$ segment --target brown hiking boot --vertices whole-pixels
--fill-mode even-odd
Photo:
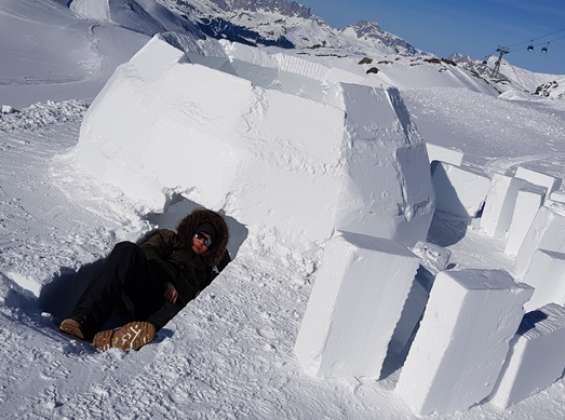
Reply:
[[[135,321],[127,324],[114,330],[105,330],[98,333],[94,336],[93,345],[98,351],[105,351],[111,348],[117,348],[125,351],[130,350],[138,350],[144,345],[152,341],[155,335],[156,331],[155,327],[150,322]]]
[[[92,344],[99,351],[108,351],[111,347],[111,341],[114,331],[115,330],[104,330],[99,332],[94,336]]]
[[[63,320],[59,326],[59,330],[64,333],[82,340],[84,340],[85,336],[81,328],[81,324],[76,320],[71,318],[68,318]]]

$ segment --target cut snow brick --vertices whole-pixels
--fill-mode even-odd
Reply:
[[[531,296],[533,290],[529,286],[515,283],[507,272],[496,270],[441,271],[437,276],[420,326],[400,375],[396,391],[416,414],[424,415],[436,412],[441,414],[466,409],[482,400],[490,394],[502,368],[508,351],[510,341],[517,329],[523,316],[522,304]]]
[[[461,166],[462,164],[464,155],[462,151],[441,146],[430,143],[426,143],[426,148],[428,155],[430,164],[435,161],[441,162],[448,163],[455,166]]]
[[[437,162],[432,165],[432,179],[436,197],[436,208],[454,215],[467,218],[473,218],[479,213],[485,200],[490,184],[490,179],[484,174],[474,169],[468,168],[464,168],[441,162]]]
[[[545,190],[546,197],[549,197],[549,195],[560,187],[562,180],[558,178],[542,173],[521,167],[518,167],[515,173],[515,177],[518,178],[523,179],[533,184],[544,188]]]
[[[520,179],[499,174],[495,174],[491,181],[491,185],[486,200],[480,223],[481,228],[489,237],[504,237],[510,226],[519,190],[527,185],[526,181]]]
[[[565,308],[555,304],[549,304],[525,315],[518,332],[512,343],[505,369],[490,400],[491,404],[503,409],[547,388],[561,376],[565,367],[565,357],[563,353],[565,346]]]
[[[368,88],[364,86],[343,84],[344,103],[348,110],[345,128],[348,134],[349,140],[345,162],[345,175],[340,184],[335,226],[339,230],[355,232],[394,240],[409,246],[426,239],[434,211],[434,197],[429,168],[424,145],[411,123],[410,118],[398,91],[394,89],[385,90]]]
[[[438,245],[427,242],[417,242],[412,250],[414,253],[422,259],[422,264],[434,275],[448,268],[451,256],[451,251]]]
[[[137,68],[141,77],[147,80],[155,79],[172,66],[176,65],[179,60],[184,54],[184,52],[172,46],[159,36],[155,36],[139,51],[130,59],[129,63]]]
[[[340,232],[327,243],[321,267],[316,275],[316,279],[295,345],[295,354],[307,374],[323,377],[379,377],[388,348],[414,280],[419,261],[408,249],[392,241],[348,232]]]
[[[523,241],[515,261],[514,270],[515,275],[522,278],[529,266],[534,253],[537,249],[541,249],[558,252],[565,253],[565,223],[565,208],[561,205],[553,203],[548,203],[540,208]]]
[[[550,194],[550,200],[560,203],[565,203],[565,191],[555,191]]]
[[[542,192],[529,189],[525,189],[518,192],[510,226],[508,230],[508,235],[505,249],[505,253],[510,256],[515,256],[517,255],[530,227],[534,220],[539,209],[543,203],[544,195]]]
[[[565,304],[565,254],[546,250],[538,249],[535,252],[528,269],[523,279],[523,282],[535,288],[532,298],[525,304],[525,311],[532,311],[550,303]]]

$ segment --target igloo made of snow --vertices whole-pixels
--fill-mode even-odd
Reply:
[[[387,238],[411,245],[420,240],[425,240],[434,210],[434,200],[425,147],[413,124],[398,91],[336,81],[339,72],[303,72],[304,66],[292,60],[274,59],[264,71],[272,71],[272,63],[284,63],[271,78],[279,77],[283,82],[266,85],[253,79],[265,78],[264,72],[246,70],[244,76],[237,74],[236,65],[226,55],[206,56],[197,51],[183,52],[156,35],[127,63],[119,67],[92,104],[82,124],[79,143],[72,154],[77,164],[104,182],[118,187],[144,211],[161,211],[168,194],[175,192],[201,205],[225,212],[244,224],[277,229],[281,233],[316,241],[328,239],[336,228]],[[300,82],[305,88],[300,95],[291,93]],[[292,74],[293,88],[281,88]],[[323,87],[324,95],[307,93]]]

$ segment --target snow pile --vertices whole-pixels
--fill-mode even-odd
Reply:
[[[88,104],[83,101],[69,100],[60,102],[47,101],[46,103],[37,103],[25,108],[18,112],[12,112],[8,114],[0,114],[0,131],[8,132],[18,129],[36,129],[50,124],[73,121],[80,121],[88,108]]]
[[[434,208],[433,196],[425,148],[397,91],[335,82],[325,87],[324,96],[307,94],[303,97],[279,90],[260,87],[235,74],[238,68],[223,57],[206,57],[192,53],[185,54],[156,36],[125,65],[120,67],[91,106],[81,128],[81,138],[73,156],[81,166],[107,183],[114,184],[146,211],[162,209],[168,193],[174,191],[199,204],[224,211],[244,224],[273,228],[294,238],[302,236],[310,241],[327,240],[336,228],[400,241],[409,245],[426,238]],[[309,78],[295,73],[294,86],[322,86],[314,71]],[[301,63],[279,59],[280,63]]]

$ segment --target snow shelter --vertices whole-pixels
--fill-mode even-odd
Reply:
[[[336,228],[393,240],[409,245],[425,239],[434,211],[434,198],[425,147],[397,90],[340,82],[340,72],[325,71],[314,64],[309,68],[297,58],[273,58],[263,73],[244,66],[224,54],[193,50],[185,52],[167,43],[163,37],[155,36],[127,63],[119,67],[92,104],[82,124],[79,143],[73,153],[76,162],[103,181],[118,187],[145,211],[161,211],[168,192],[174,191],[206,207],[223,210],[246,225],[275,229],[282,235],[300,236],[309,241],[327,240]],[[303,95],[293,94],[301,83]]]

